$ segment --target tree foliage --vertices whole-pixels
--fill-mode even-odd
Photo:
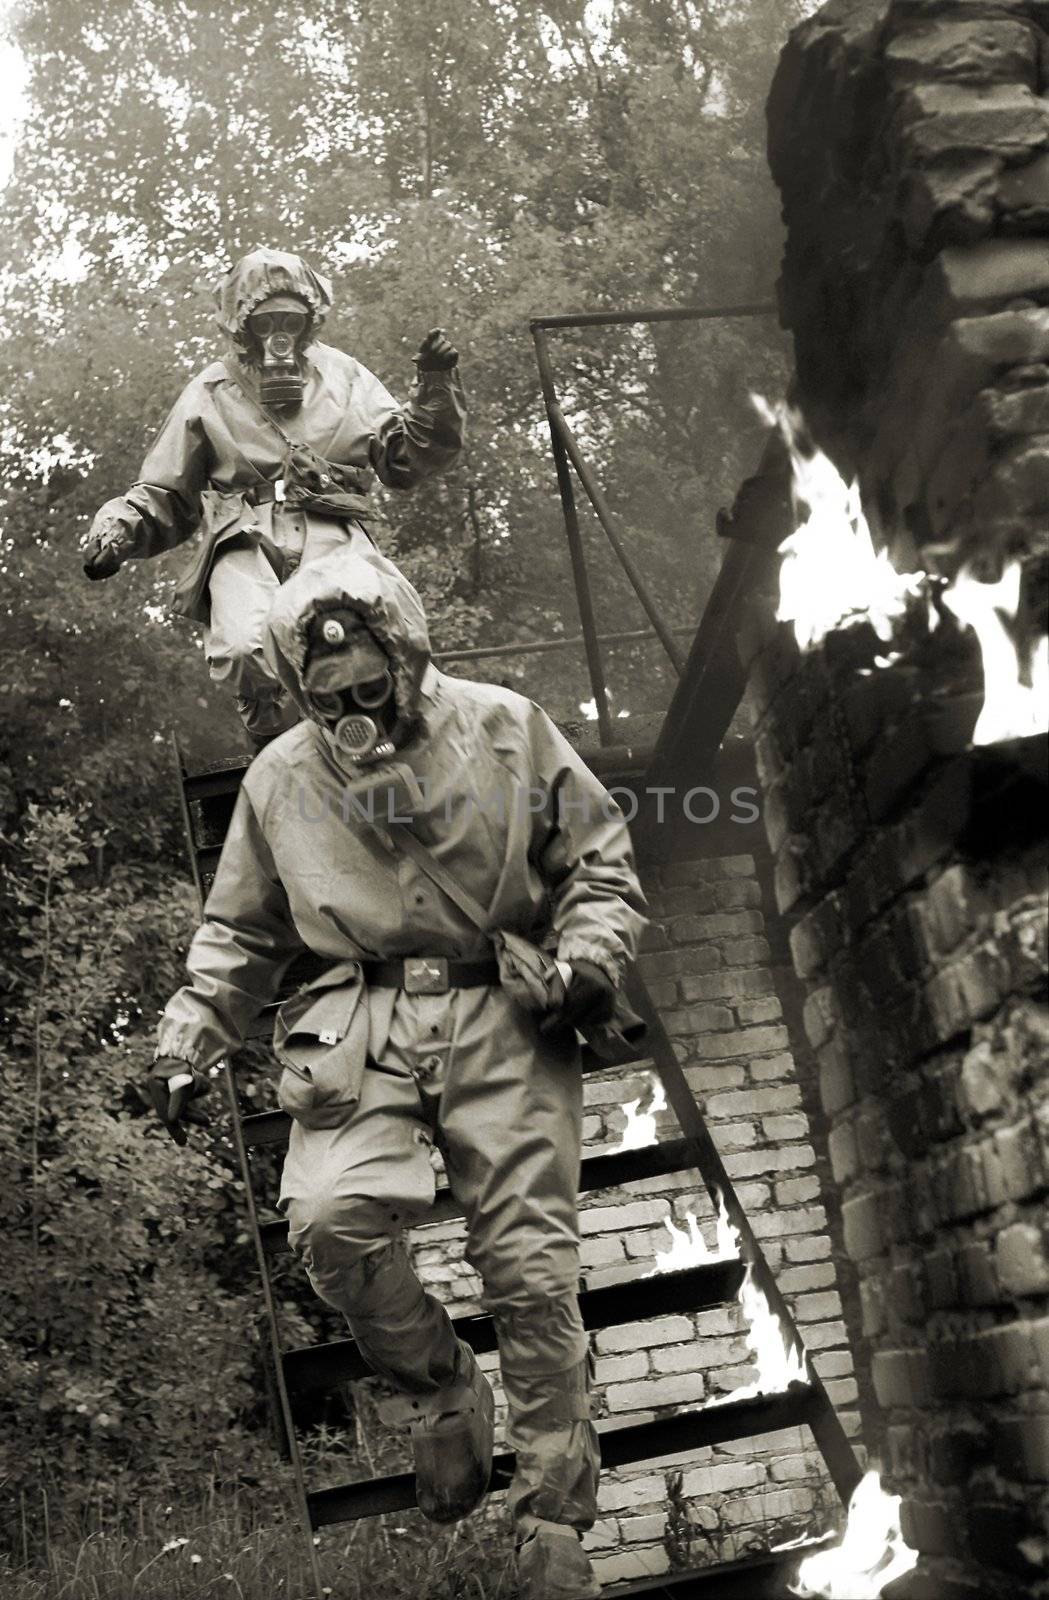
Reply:
[[[43,1465],[94,1462],[102,1477],[130,1473],[172,1483],[203,1439],[220,1451],[255,1415],[243,1335],[250,1295],[226,1286],[235,1205],[221,1141],[181,1158],[133,1117],[122,1088],[132,1064],[146,1057],[155,1012],[175,984],[192,917],[184,889],[168,734],[176,730],[193,765],[231,752],[240,740],[232,708],[209,688],[197,634],[165,611],[181,556],[131,565],[104,586],[82,581],[77,551],[95,507],[127,486],[180,385],[214,353],[209,286],[234,257],[258,243],[297,249],[335,278],[338,304],[327,335],[403,391],[419,336],[437,323],[459,344],[471,407],[471,444],[454,472],[408,497],[386,496],[384,545],[423,592],[439,647],[527,641],[579,631],[527,321],[562,310],[753,301],[770,296],[778,257],[778,220],[763,153],[762,101],[775,56],[802,0],[359,0],[22,0],[9,26],[27,61],[29,114],[2,208],[0,402],[3,622],[0,638],[0,906],[3,1108],[0,1113],[9,1294],[0,1308],[0,1345],[13,1382],[7,1419],[32,1448],[2,1463],[16,1485]],[[782,386],[783,350],[768,319],[578,331],[552,339],[563,403],[662,609],[675,626],[694,624],[717,569],[714,512],[753,463],[757,434],[746,391]],[[569,723],[589,693],[578,654],[493,664]],[[613,694],[637,716],[664,705],[671,686],[658,648],[641,644],[611,653]],[[645,619],[592,522],[584,530],[603,629],[640,628]]]

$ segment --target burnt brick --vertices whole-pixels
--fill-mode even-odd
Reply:
[[[1049,1482],[1049,1417],[1044,1414],[1033,1414],[1004,1419],[995,1422],[993,1430],[993,1454],[996,1466],[1006,1475],[1024,1481]]]
[[[795,968],[801,978],[810,978],[825,967],[845,942],[840,897],[835,893],[830,893],[795,924],[790,933],[790,945]]]
[[[841,1018],[835,991],[828,985],[811,991],[804,1005],[803,1016],[806,1033],[813,1048],[817,1049],[828,1041],[840,1025]]]
[[[846,687],[839,701],[841,719],[853,754],[858,755],[866,751],[885,728],[895,722],[911,703],[917,688],[917,670],[900,664],[894,665],[857,680]]]
[[[875,758],[868,767],[864,782],[864,794],[870,817],[875,821],[884,821],[906,796],[935,758],[925,717],[919,712],[906,720],[878,745]]]
[[[1043,232],[1049,227],[1049,153],[1039,153],[1026,163],[1008,169],[1002,173],[997,186],[997,203],[1001,214],[1003,230]]]
[[[911,1159],[919,1158],[928,1149],[929,1139],[923,1115],[922,1097],[916,1087],[887,1099],[885,1108],[889,1132],[902,1154]]]
[[[967,760],[960,759],[949,762],[935,777],[915,810],[892,831],[900,886],[904,887],[923,875],[950,850],[965,829],[969,816],[971,797],[971,773]],[[1049,327],[1047,327],[1047,353],[1049,353]]]
[[[806,895],[812,892],[817,882],[813,863],[814,847],[811,839],[801,834],[793,834],[776,854],[773,874],[775,895],[777,908],[781,915],[786,914]]]
[[[955,1270],[953,1253],[946,1247],[929,1252],[925,1257],[926,1285],[931,1304],[936,1309],[944,1309],[959,1304],[959,1290]]]
[[[987,1429],[974,1419],[959,1423],[953,1423],[933,1434],[929,1441],[928,1456],[931,1473],[936,1482],[946,1485],[956,1484],[967,1489],[973,1471],[985,1462],[987,1453]]]
[[[891,1293],[894,1316],[897,1323],[913,1326],[923,1324],[926,1314],[926,1301],[922,1268],[919,1263],[912,1262],[897,1266],[893,1272],[891,1282]]]
[[[857,1094],[849,1053],[841,1039],[836,1037],[818,1051],[820,1095],[824,1110],[832,1117],[855,1102]]]
[[[949,1505],[945,1502],[918,1501],[904,1498],[901,1505],[901,1532],[906,1543],[913,1549],[927,1555],[949,1555],[959,1550],[961,1540],[953,1525]]]
[[[995,303],[1026,296],[1034,299],[1036,291],[1049,289],[1049,260],[1040,241],[1015,237],[988,239],[961,249],[948,247],[938,257],[935,269],[943,297],[949,304],[951,314],[977,311]]]
[[[862,1330],[865,1337],[873,1338],[885,1330],[888,1324],[887,1292],[885,1283],[879,1277],[869,1277],[860,1283],[860,1297],[862,1316]]]
[[[999,1284],[1008,1293],[1019,1297],[1049,1292],[1049,1261],[1044,1230],[1025,1222],[1017,1222],[1005,1228],[998,1236],[995,1249],[995,1263]]]
[[[1039,1562],[1034,1549],[1042,1530],[1036,1514],[1016,1505],[1000,1502],[970,1502],[967,1508],[968,1538],[971,1554],[986,1565],[1024,1576],[1030,1576]]]
[[[844,1122],[835,1127],[831,1132],[828,1139],[828,1149],[834,1178],[839,1187],[845,1187],[860,1170],[859,1150],[854,1124]]]
[[[939,1039],[945,1043],[967,1029],[978,1019],[990,1016],[1000,1003],[1009,986],[1008,967],[994,947],[987,945],[978,947],[929,980],[924,989],[927,1005]]]
[[[984,1146],[987,1190],[992,1202],[998,1204],[1007,1199],[1020,1201],[1028,1199],[1045,1187],[1045,1175],[1042,1163],[1042,1154],[1036,1119],[1032,1115],[1010,1127],[999,1130],[993,1138],[993,1154]]]
[[[959,1103],[973,1120],[986,1119],[1001,1109],[1004,1103],[1003,1088],[1007,1086],[1007,1073],[1001,1070],[1003,1065],[1001,1058],[996,1056],[989,1040],[980,1040],[968,1051],[963,1059],[958,1088]]]
[[[876,1352],[872,1365],[872,1377],[879,1404],[886,1409],[897,1408],[910,1408],[923,1405],[930,1396],[928,1373],[929,1357],[925,1351],[909,1349]]]
[[[1000,1295],[989,1244],[985,1241],[974,1241],[959,1248],[955,1258],[958,1292],[958,1304],[977,1308],[995,1305],[1000,1301]]]
[[[979,86],[993,81],[1022,84],[1033,90],[1038,87],[1038,49],[1036,35],[1025,19],[978,17],[955,20],[940,16],[934,25],[897,34],[885,47],[885,61],[894,82],[912,82],[933,78],[939,82],[956,81]]]
[[[846,1250],[853,1261],[861,1262],[879,1254],[884,1250],[886,1242],[883,1230],[883,1216],[880,1195],[875,1192],[846,1200],[842,1207],[843,1236]]]

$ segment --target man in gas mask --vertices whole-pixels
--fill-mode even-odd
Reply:
[[[299,566],[347,544],[381,563],[385,562],[370,536],[367,493],[374,475],[390,488],[408,489],[454,462],[462,444],[465,409],[455,350],[437,328],[425,337],[415,358],[418,376],[411,398],[402,408],[362,363],[315,338],[331,303],[330,285],[294,254],[258,248],[223,277],[216,294],[218,321],[228,352],[187,385],[148,454],[137,483],[123,496],[106,502],[94,519],[84,571],[93,580],[111,577],[128,559],[158,556],[204,527],[203,542],[175,590],[174,610],[205,625],[204,651],[213,679],[233,688],[245,727],[257,746],[286,729],[297,715],[264,659],[265,620],[279,585]]]
[[[436,1141],[467,1224],[466,1256],[478,1271],[495,1324],[517,1468],[509,1499],[519,1545],[520,1592],[528,1600],[581,1600],[600,1591],[577,1535],[595,1521],[599,1449],[589,1410],[590,1359],[577,1301],[582,1084],[576,1031],[608,1024],[644,919],[627,828],[616,805],[538,706],[509,690],[444,676],[432,666],[422,605],[406,579],[343,551],[301,569],[280,591],[269,620],[271,663],[307,718],[264,750],[246,773],[204,917],[188,956],[189,983],[168,1002],[145,1092],[175,1140],[214,1063],[233,1051],[303,945],[328,962],[324,975],[280,1006],[273,1045],[283,1068],[278,1099],[293,1120],[280,1193],[292,1247],[302,1255],[317,1293],[344,1313],[366,1361],[398,1391],[387,1413],[412,1427],[419,1507],[439,1522],[464,1516],[483,1496],[492,1463],[491,1390],[442,1306],[421,1287],[403,1243],[403,1229],[425,1218],[435,1194],[430,1146]],[[547,965],[547,985],[523,990],[507,951],[524,947]]]

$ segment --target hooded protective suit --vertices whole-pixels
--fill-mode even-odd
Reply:
[[[598,1451],[589,1413],[589,1361],[577,1300],[579,1270],[577,1208],[583,1091],[574,1039],[541,1037],[536,1021],[493,980],[427,993],[364,985],[360,960],[411,956],[480,960],[492,953],[484,934],[392,840],[394,827],[375,829],[353,804],[355,790],[325,728],[307,719],[262,750],[245,775],[211,894],[187,961],[191,982],[173,997],[160,1024],[158,1053],[204,1069],[232,1050],[303,944],[331,963],[323,978],[282,1006],[275,1035],[281,1102],[294,1119],[281,1190],[293,1247],[302,1253],[317,1293],[342,1311],[371,1365],[406,1393],[426,1393],[448,1384],[456,1343],[447,1313],[419,1285],[400,1239],[404,1227],[424,1218],[435,1194],[430,1145],[436,1141],[467,1220],[467,1259],[479,1270],[496,1325],[518,1468],[510,1499],[522,1535],[548,1523],[587,1528],[594,1522]],[[420,786],[411,830],[490,914],[490,926],[549,942],[560,960],[593,962],[618,984],[644,921],[627,828],[618,808],[539,707],[509,690],[444,676],[432,666],[421,603],[406,580],[346,551],[302,568],[280,591],[269,621],[271,660],[302,706],[307,629],[319,610],[354,608],[391,658],[402,739],[395,759]]]
[[[301,408],[274,426],[260,410],[244,326],[252,311],[274,295],[296,295],[313,313],[311,337],[331,306],[330,285],[294,254],[259,248],[243,258],[223,279],[216,294],[218,325],[230,346],[226,359],[211,364],[185,387],[144,461],[139,480],[125,495],[107,502],[96,515],[91,536],[121,560],[153,557],[185,541],[202,526],[203,541],[176,588],[174,610],[205,625],[205,653],[213,678],[234,688],[248,731],[263,736],[281,731],[290,721],[263,651],[265,620],[281,579],[297,566],[347,544],[385,565],[364,527],[371,516],[366,495],[375,475],[390,488],[407,489],[451,464],[462,446],[465,408],[459,372],[421,370],[410,400],[402,408],[371,372],[351,356],[314,340],[300,353],[306,379]],[[315,459],[290,447],[283,435],[322,458],[319,473]],[[284,502],[273,499],[278,479],[288,490]]]

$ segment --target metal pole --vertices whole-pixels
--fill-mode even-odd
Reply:
[[[538,330],[579,328],[657,322],[696,321],[778,315],[779,308],[775,302],[764,301],[733,305],[706,307],[650,308],[634,308],[619,312],[598,312],[567,314],[531,319],[529,326],[535,336]]]
[[[613,744],[614,734],[610,713],[602,660],[570,469],[554,417],[557,408],[556,391],[545,336],[539,328],[532,326],[536,357],[550,429],[552,447],[567,536],[591,686],[593,690],[601,745]]]
[[[670,629],[666,626],[652,597],[649,593],[640,572],[615,527],[611,512],[606,500],[584,460],[560,407],[556,401],[548,408],[552,430],[560,439],[615,553],[624,569],[639,600],[679,676],[683,671],[685,659],[675,643]]]
[[[435,651],[433,655],[434,662],[510,657],[578,648],[585,644],[584,638],[580,635],[516,645],[471,647],[460,650],[450,649]],[[615,644],[658,640],[658,636],[651,628],[596,635],[599,644]],[[695,633],[695,626],[671,629],[675,635],[692,638]]]

